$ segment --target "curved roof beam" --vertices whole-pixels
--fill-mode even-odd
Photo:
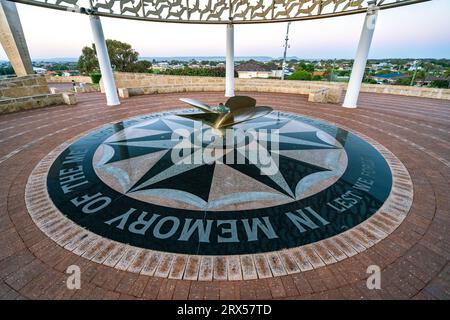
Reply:
[[[369,6],[375,5],[381,10],[425,2],[430,0],[9,0],[15,2],[54,9],[91,14],[102,16],[138,20],[179,23],[214,24],[225,24],[232,23],[236,24],[282,22],[326,18],[366,12]]]

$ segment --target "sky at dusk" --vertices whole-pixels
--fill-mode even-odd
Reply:
[[[450,58],[450,0],[435,0],[425,3],[381,11],[379,17],[369,58],[393,58],[397,57],[420,58]],[[163,56],[225,56],[225,26],[160,23],[109,18],[102,18],[105,37],[115,39],[129,43],[144,57]],[[32,59],[62,57],[78,57],[83,47],[93,42],[88,16],[74,13],[17,4],[19,13]],[[360,14],[334,18],[295,22],[291,26],[289,55],[307,59],[314,58],[353,58],[355,53],[363,21],[365,15]],[[270,24],[244,25],[235,25],[235,56],[266,56],[281,57],[283,50],[283,43],[287,23],[272,23]],[[0,59],[6,59],[6,55],[0,46]]]

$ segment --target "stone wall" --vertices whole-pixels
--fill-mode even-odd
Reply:
[[[114,75],[117,88],[134,88],[130,91],[130,95],[170,92],[203,91],[225,91],[225,78],[205,77],[173,76],[133,73],[122,73],[116,72]],[[235,78],[235,87],[236,91],[274,92],[300,94],[308,94],[312,91],[319,90],[325,88],[329,88],[329,102],[339,103],[341,98],[342,91],[346,90],[347,83],[315,81],[284,81],[269,79],[243,79]],[[403,86],[382,85],[363,84],[360,92],[369,92],[442,99],[450,100],[450,89],[441,89]],[[102,83],[100,83],[102,91],[103,93]]]
[[[54,94],[46,94],[30,96],[14,98],[6,99],[0,99],[0,114],[10,113],[25,110],[39,108],[48,106],[65,104],[70,105],[76,104],[76,99],[74,93],[58,93]]]
[[[321,102],[335,103],[339,103],[342,96],[343,88],[340,86],[333,83],[321,82],[297,81],[284,81],[269,79],[235,79],[235,91],[247,91],[283,93],[293,94],[308,95],[322,89],[327,89]]]
[[[363,92],[381,93],[388,94],[400,95],[409,96],[431,98],[442,99],[446,100],[450,100],[450,89],[444,89],[421,87],[400,86],[390,85],[383,85],[367,84],[363,84],[361,90]]]
[[[173,76],[148,74],[128,73],[120,73],[116,72],[114,75],[116,85],[122,98],[137,95],[161,93],[184,92],[211,91],[225,91],[225,78],[213,77]],[[240,92],[246,91],[286,93],[307,95],[314,91],[319,90],[324,88],[328,89],[323,102],[339,103],[342,95],[342,87],[333,83],[319,82],[293,81],[283,81],[268,79],[247,79],[237,78],[235,81],[235,91]],[[102,93],[104,92],[102,82],[101,84]]]
[[[44,76],[36,75],[31,75],[27,76],[4,79],[0,80],[0,99],[15,98],[27,96],[31,96],[45,94],[49,94],[49,89],[46,80]]]
[[[225,83],[225,79],[218,77],[207,77],[185,76],[172,76],[151,74],[141,73],[131,73],[115,72],[114,75],[116,86],[118,88],[127,88],[150,87],[154,85],[219,85],[224,87]],[[101,87],[103,86],[101,81]]]
[[[66,104],[71,105],[76,103],[76,96],[72,93],[50,93],[50,91],[45,76],[39,75],[31,75],[0,80],[0,114],[43,107],[53,105]]]
[[[87,76],[70,76],[66,77],[62,76],[46,76],[47,82],[50,83],[69,83],[73,80],[77,83],[81,83],[79,82],[86,83],[92,83],[92,81],[91,77]]]

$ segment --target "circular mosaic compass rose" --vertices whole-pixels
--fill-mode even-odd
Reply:
[[[274,114],[263,118],[236,125],[232,128],[224,130],[215,130],[206,125],[174,115],[151,120],[125,129],[107,139],[98,149],[94,156],[94,166],[99,177],[116,190],[126,195],[143,201],[174,207],[197,210],[235,210],[252,209],[283,204],[304,198],[321,190],[332,184],[345,170],[347,162],[345,151],[337,140],[324,132],[310,125]]]
[[[356,135],[326,122],[288,113],[275,112],[219,130],[203,124],[195,119],[194,110],[185,110],[181,113],[169,112],[146,115],[105,126],[80,137],[61,147],[44,165],[48,165],[46,183],[49,198],[58,211],[75,224],[99,236],[140,248],[169,253],[209,256],[248,254],[291,249],[335,236],[359,225],[376,213],[390,196],[393,180],[390,166],[378,149]]]

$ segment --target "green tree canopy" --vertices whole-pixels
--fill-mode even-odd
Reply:
[[[449,78],[450,76],[450,68],[448,69],[444,72],[444,77]]]
[[[98,61],[96,55],[96,53],[94,49],[94,45],[91,46],[93,47],[85,47],[82,49],[82,53],[78,61],[77,67],[79,71],[85,74],[90,74],[99,69]]]
[[[15,73],[15,72],[11,65],[3,67],[0,67],[0,75],[14,75]]]
[[[434,88],[442,88],[446,89],[450,87],[448,86],[450,85],[448,80],[436,80],[432,82],[430,86]]]
[[[310,63],[308,63],[308,64],[302,61],[303,62],[298,63],[298,64],[295,69],[298,70],[302,70],[312,73],[310,72],[314,72],[314,65]]]
[[[151,67],[151,63],[147,61],[146,62],[138,61],[139,53],[134,50],[131,45],[117,40],[107,39],[106,43],[112,67],[115,71],[128,72],[147,72],[148,68]],[[83,74],[89,74],[99,70],[99,66],[95,46],[93,43],[91,47],[86,46],[82,49],[82,53],[78,61],[77,67]]]
[[[106,42],[111,63],[115,70],[120,71],[129,71],[128,68],[132,68],[132,65],[138,61],[139,54],[132,48],[130,44],[125,43],[115,40],[108,39]]]
[[[409,86],[411,84],[412,78],[413,77],[407,77],[403,78],[399,78],[398,80],[396,80],[395,84],[400,85]]]
[[[134,63],[129,67],[127,69],[128,72],[143,73],[150,73],[151,71],[152,64],[150,61],[144,60],[140,60]]]
[[[186,67],[182,69],[169,69],[163,72],[161,74],[170,75],[194,76],[199,76],[220,77],[225,77],[225,69],[223,68],[190,68]],[[236,77],[236,72],[235,75]]]
[[[424,80],[426,78],[427,74],[424,70],[419,70],[416,75],[416,80]]]
[[[286,78],[286,79],[291,80],[311,80],[312,78],[312,74],[304,70],[297,70],[299,71],[295,71],[293,74]]]

